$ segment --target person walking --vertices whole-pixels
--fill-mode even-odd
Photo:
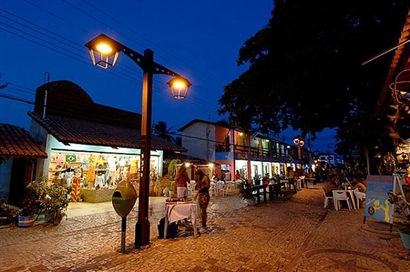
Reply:
[[[189,181],[189,179],[186,168],[184,164],[182,164],[180,168],[178,170],[176,175],[177,191],[177,197],[180,198],[187,198],[187,184]]]
[[[210,181],[209,177],[201,170],[200,169],[196,171],[196,173],[197,185],[199,206],[201,211],[202,226],[205,230],[207,226],[207,208],[209,203],[210,197],[209,193]]]
[[[287,175],[289,187],[289,189],[291,185],[292,186],[295,194],[296,194],[297,190],[296,186],[295,185],[295,173],[293,169],[293,167],[289,166],[287,169]]]

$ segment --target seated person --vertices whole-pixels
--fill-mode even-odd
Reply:
[[[339,190],[340,188],[337,177],[335,176],[331,176],[330,178],[325,181],[322,187],[327,197],[328,196],[332,196],[332,191],[335,190]]]
[[[354,177],[352,183],[351,181],[352,188],[353,190],[357,188],[360,192],[365,193],[366,193],[366,187],[365,183],[366,183],[365,179],[360,177]]]

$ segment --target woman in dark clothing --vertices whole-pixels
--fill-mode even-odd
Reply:
[[[197,170],[196,175],[197,180],[198,198],[200,209],[201,209],[202,227],[206,228],[207,218],[207,209],[210,198],[209,191],[210,184],[210,180],[208,176],[201,170]]]

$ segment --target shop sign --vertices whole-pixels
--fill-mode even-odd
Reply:
[[[74,154],[68,154],[67,156],[66,154],[65,162],[68,163],[76,162],[76,155]]]
[[[394,219],[392,217],[394,208],[392,204],[388,201],[388,192],[393,190],[393,176],[381,176],[375,175],[373,176],[368,176],[367,180],[366,199],[365,207],[364,212],[364,216],[367,217],[372,218],[378,221],[385,222],[392,224]]]

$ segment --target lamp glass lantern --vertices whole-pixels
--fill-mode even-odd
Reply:
[[[298,136],[294,138],[293,139],[294,144],[300,147],[303,147],[304,145],[304,140],[302,139]]]
[[[169,87],[171,92],[171,95],[176,99],[182,99],[186,98],[187,94],[188,94],[188,90],[191,85],[191,83],[187,80],[183,78],[179,77],[175,77],[166,83],[170,86]]]
[[[101,35],[94,39],[85,45],[89,48],[89,53],[93,64],[103,69],[107,69],[115,65],[119,54],[120,48],[117,48],[117,45],[110,40],[106,35]]]

